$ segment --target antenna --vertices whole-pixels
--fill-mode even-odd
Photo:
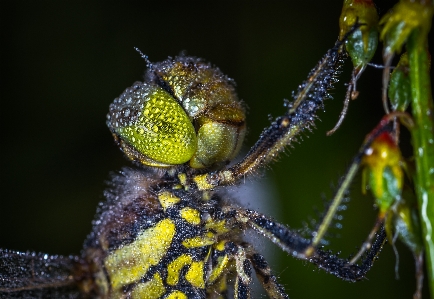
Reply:
[[[134,48],[146,62],[146,66],[150,69],[153,70],[153,65],[150,61],[147,55],[143,54],[143,52],[139,49],[136,47],[134,47]]]

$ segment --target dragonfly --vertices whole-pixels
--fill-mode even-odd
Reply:
[[[321,248],[325,234],[336,211],[326,212],[327,219],[307,234],[300,233],[259,212],[240,206],[233,201],[227,188],[241,182],[269,165],[302,133],[310,130],[325,100],[330,99],[329,90],[337,80],[345,55],[342,47],[345,36],[328,51],[293,95],[293,101],[285,101],[283,114],[275,118],[269,127],[265,128],[255,144],[239,162],[233,162],[240,150],[246,131],[246,116],[244,104],[237,97],[233,80],[225,75],[216,67],[199,58],[182,55],[157,63],[151,63],[146,56],[147,68],[144,81],[135,83],[124,91],[109,107],[107,124],[119,148],[133,163],[135,167],[125,168],[112,178],[105,200],[99,207],[90,233],[80,256],[61,256],[38,253],[25,253],[2,249],[0,253],[0,295],[7,298],[226,298],[250,298],[252,275],[256,274],[262,287],[270,298],[288,298],[287,294],[263,256],[256,250],[254,245],[243,240],[243,232],[250,230],[271,241],[282,250],[344,280],[355,281],[363,279],[375,261],[385,241],[385,231],[380,229],[360,263],[355,263]],[[367,141],[363,147],[369,146],[372,141]]]

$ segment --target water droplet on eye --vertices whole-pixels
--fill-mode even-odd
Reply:
[[[368,155],[372,155],[373,151],[373,149],[372,148],[368,148],[365,152],[365,155],[370,156]]]

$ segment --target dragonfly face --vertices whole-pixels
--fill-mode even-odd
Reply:
[[[239,151],[245,135],[245,115],[244,110],[235,93],[231,80],[222,74],[219,70],[196,58],[182,56],[175,59],[152,65],[146,75],[146,83],[137,82],[111,104],[107,123],[119,145],[127,156],[143,165],[162,167],[171,167],[187,163],[193,169],[207,168],[231,161]]]
[[[0,252],[1,281],[0,292],[14,297],[99,298],[225,298],[232,289],[235,298],[249,298],[252,273],[254,272],[270,298],[287,298],[284,288],[278,282],[262,255],[242,239],[242,233],[250,229],[269,239],[294,257],[308,261],[330,273],[349,281],[360,280],[369,269],[384,240],[384,234],[380,234],[360,267],[320,249],[312,242],[315,235],[303,236],[259,213],[234,204],[224,187],[235,184],[269,163],[300,133],[312,125],[317,110],[322,107],[342,60],[340,41],[323,58],[294,96],[294,102],[287,103],[285,114],[276,118],[242,160],[234,165],[228,164],[238,152],[245,133],[245,112],[234,91],[232,80],[223,75],[218,69],[196,58],[183,56],[149,65],[144,82],[136,82],[114,101],[110,108],[107,123],[120,149],[136,164],[136,168],[126,168],[112,179],[106,194],[107,201],[100,206],[93,227],[80,257],[66,257],[23,254],[4,250]],[[27,273],[40,273],[36,277]]]

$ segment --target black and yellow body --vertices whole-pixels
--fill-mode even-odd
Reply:
[[[113,179],[116,183],[116,190],[110,191],[108,196],[109,204],[102,211],[85,247],[84,256],[89,264],[96,263],[92,268],[101,270],[93,276],[97,278],[93,285],[101,298],[123,298],[127,293],[130,298],[218,298],[226,293],[227,277],[235,278],[238,271],[245,271],[244,261],[251,252],[242,246],[240,232],[246,230],[246,225],[236,220],[236,209],[229,206],[216,194],[209,196],[209,193],[187,191],[183,188],[173,188],[151,184],[162,180],[157,174],[130,169],[124,169],[123,173]],[[136,186],[136,190],[132,191],[132,186]],[[238,270],[240,262],[243,266]],[[246,276],[250,281],[250,273]]]
[[[327,91],[335,80],[342,60],[342,42],[338,42],[324,57],[295,94],[293,103],[286,103],[286,112],[265,129],[256,144],[238,164],[229,164],[239,151],[246,129],[244,108],[234,92],[233,82],[214,67],[196,58],[181,56],[155,64],[149,63],[144,82],[136,82],[110,105],[107,123],[117,143],[126,155],[139,166],[135,169],[127,168],[113,178],[106,193],[107,200],[99,208],[92,231],[85,243],[81,257],[68,257],[47,256],[44,263],[44,255],[21,254],[9,251],[0,251],[0,298],[122,298],[141,299],[226,298],[230,296],[240,299],[250,298],[250,283],[254,272],[270,298],[287,298],[285,291],[271,271],[262,255],[256,252],[253,246],[243,241],[243,233],[248,229],[252,229],[295,257],[311,262],[320,268],[345,280],[354,281],[362,279],[372,265],[384,242],[384,231],[380,234],[360,266],[317,248],[316,232],[303,236],[257,212],[235,205],[223,186],[234,184],[271,162],[301,132],[310,127],[328,95]],[[22,265],[26,265],[28,271],[21,271]]]

